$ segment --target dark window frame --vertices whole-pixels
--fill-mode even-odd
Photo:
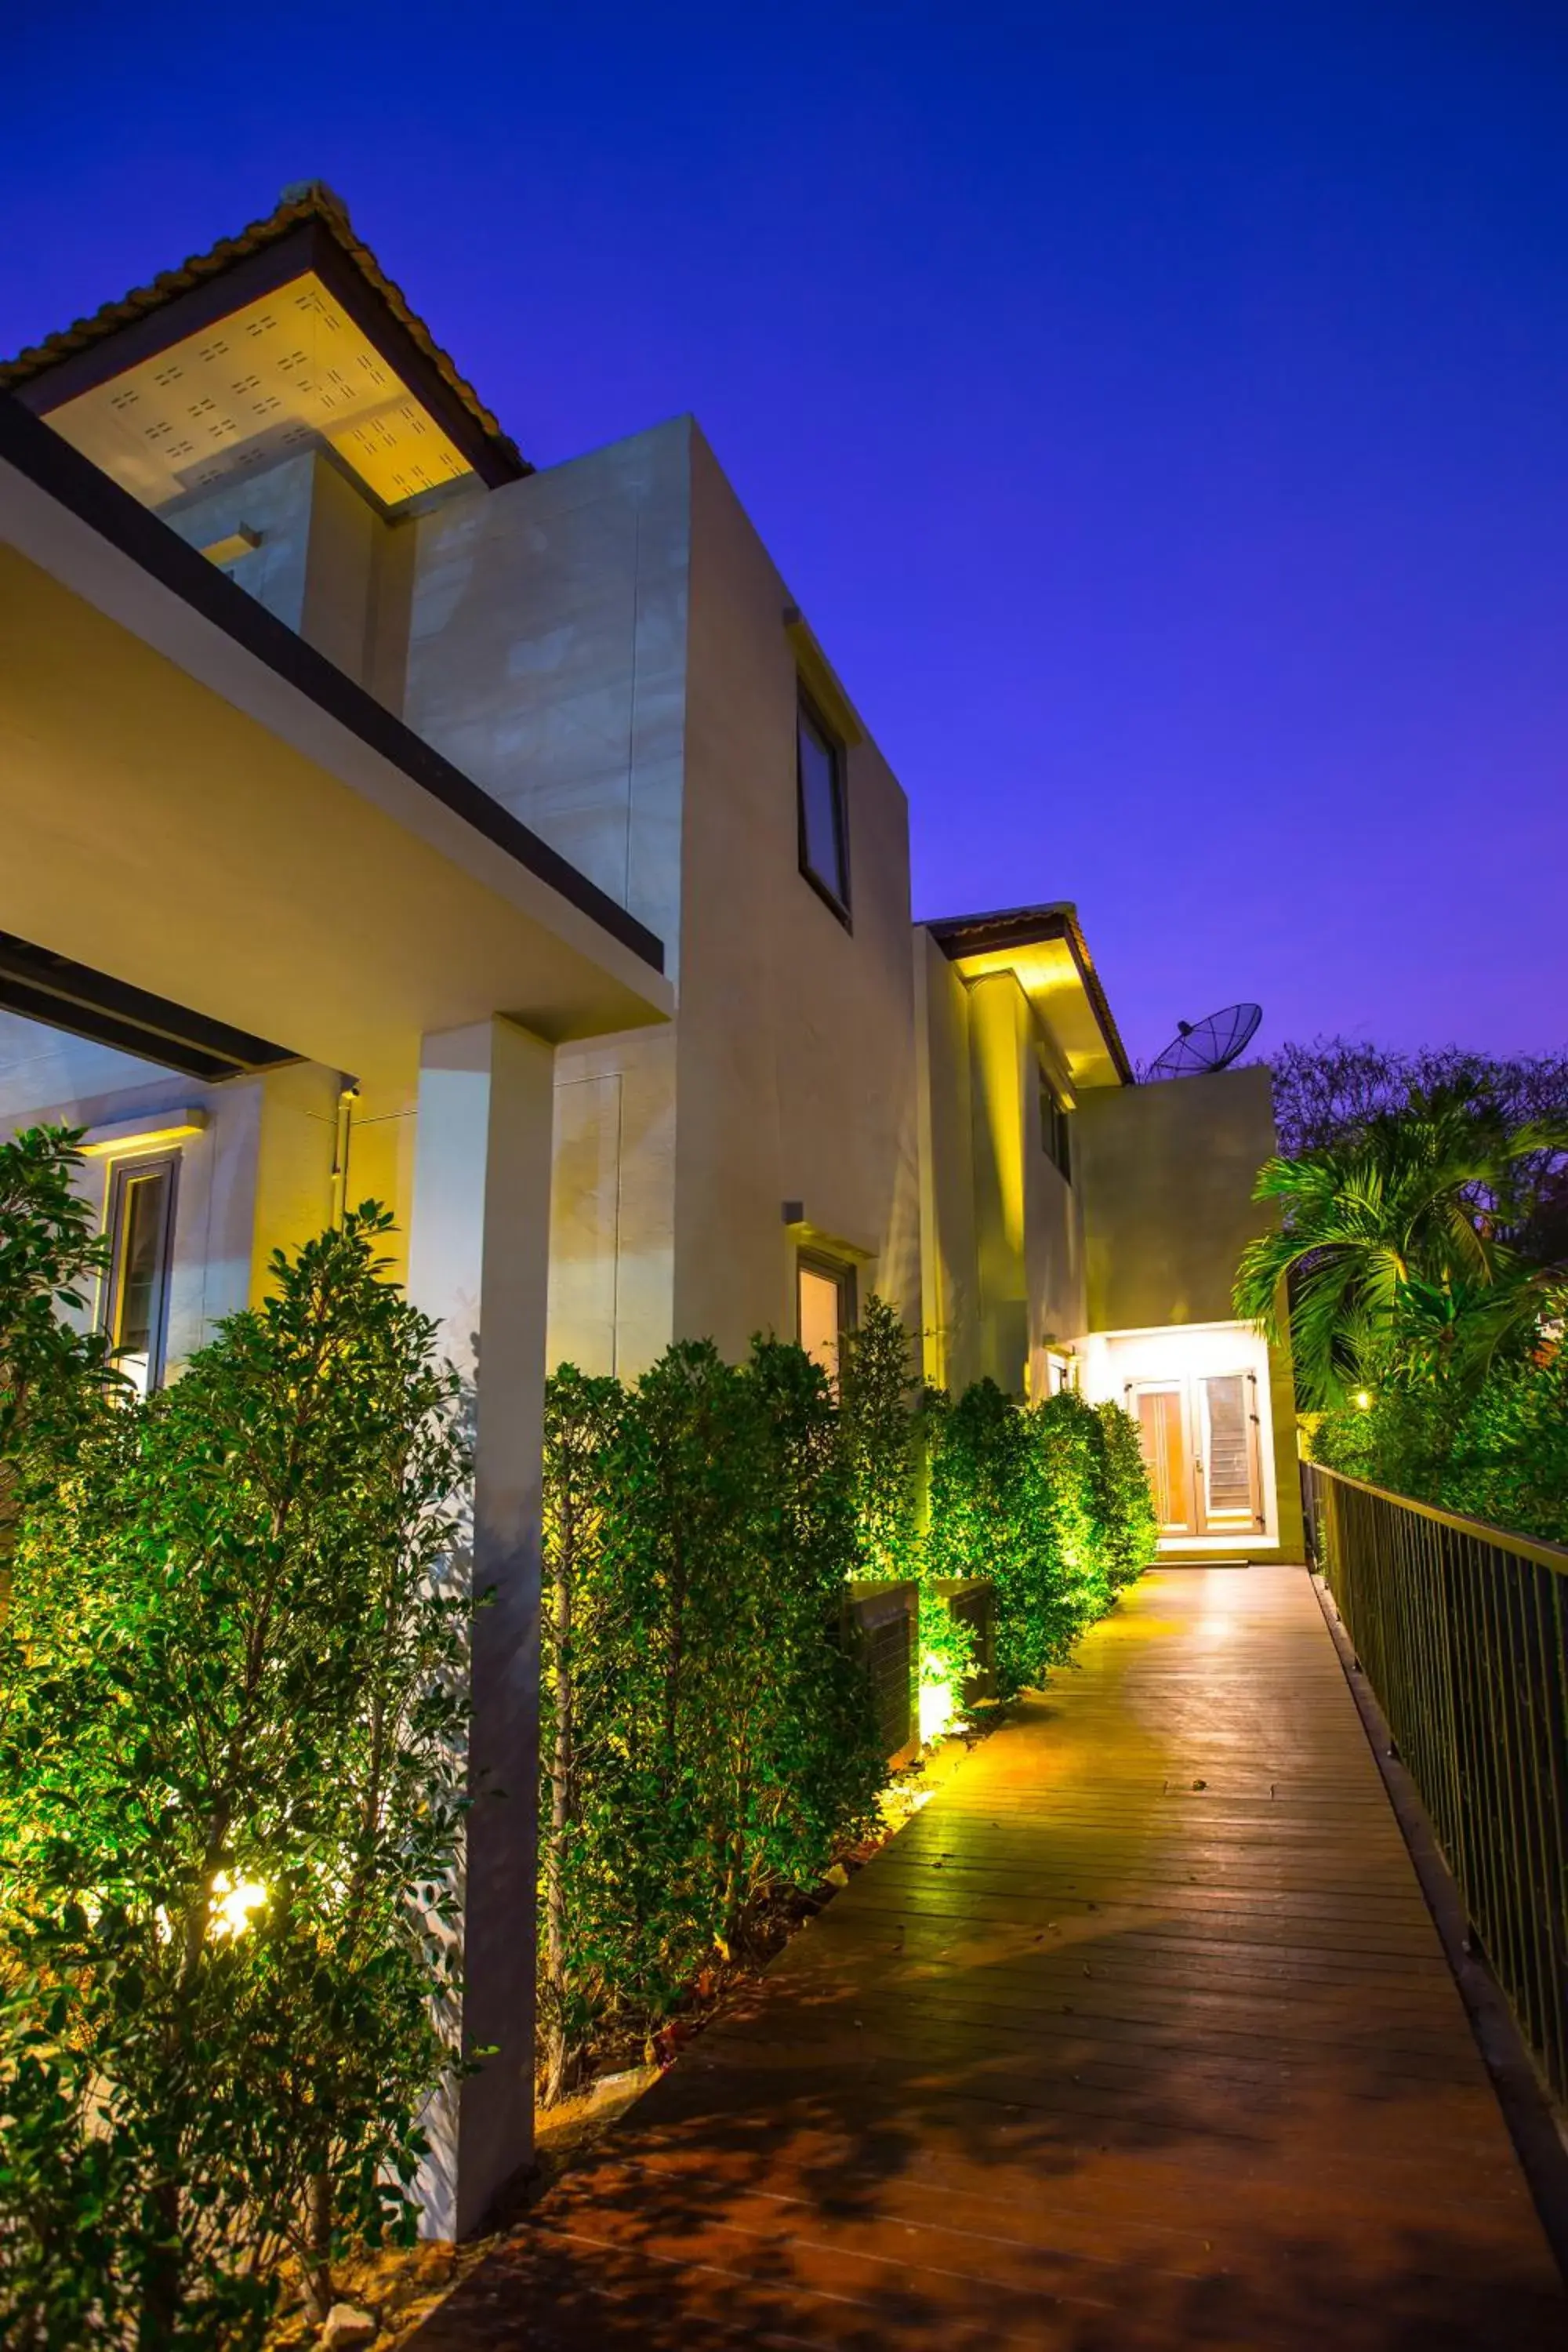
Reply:
[[[802,875],[847,930],[852,930],[852,892],[847,748],[801,680],[797,682],[795,741],[796,761],[798,860]],[[829,877],[822,876],[812,863],[808,843],[805,793],[802,754],[802,732],[807,725],[826,752],[830,765],[834,816],[843,896],[837,893]]]
[[[1074,1184],[1071,1112],[1063,1102],[1042,1061],[1038,1066],[1040,1143],[1042,1151],[1070,1188]]]
[[[127,1155],[110,1164],[105,1213],[105,1230],[109,1243],[109,1259],[103,1287],[100,1323],[116,1348],[120,1346],[124,1289],[129,1194],[135,1182],[156,1173],[167,1176],[161,1228],[158,1236],[154,1298],[149,1319],[147,1394],[163,1386],[166,1370],[166,1348],[181,1156],[177,1150]]]
[[[806,1247],[795,1249],[795,1339],[800,1345],[801,1325],[801,1275],[807,1271],[833,1283],[838,1298],[838,1333],[841,1349],[845,1333],[857,1328],[858,1305],[856,1268],[852,1264]]]

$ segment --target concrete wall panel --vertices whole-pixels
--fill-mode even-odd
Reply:
[[[675,1321],[680,1333],[710,1333],[727,1353],[740,1353],[756,1328],[794,1331],[793,1255],[782,1225],[784,1201],[803,1202],[806,1223],[858,1259],[862,1288],[878,1287],[898,1301],[913,1328],[920,1325],[919,1198],[906,801],[873,743],[860,740],[847,760],[853,928],[844,925],[799,872],[795,731],[797,670],[785,625],[789,593],[710,451],[692,436],[692,546],[679,1065]]]
[[[686,421],[679,420],[494,491],[450,501],[408,527],[416,535],[405,716],[407,722],[664,940],[673,972],[679,931],[679,847],[689,543]]]

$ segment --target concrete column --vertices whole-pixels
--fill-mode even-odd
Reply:
[[[479,1798],[468,1819],[465,1874],[462,2048],[498,2051],[460,2084],[453,2107],[430,2120],[435,2153],[426,2187],[426,2219],[433,2234],[467,2236],[478,2230],[531,2153],[536,1885],[539,1546],[553,1080],[553,1049],[500,1018],[426,1038],[422,1046],[409,1252],[409,1296],[441,1325],[447,1351],[474,1388],[473,1590],[494,1597],[476,1617],[472,1640],[469,1785]]]

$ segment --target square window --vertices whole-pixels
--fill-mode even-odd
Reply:
[[[120,1162],[110,1175],[107,1223],[111,1255],[104,1291],[104,1321],[115,1350],[117,1366],[143,1397],[163,1384],[169,1281],[172,1260],[177,1153]]]
[[[803,692],[797,705],[797,754],[799,848],[801,870],[847,923],[849,910],[849,884],[844,749]]]
[[[837,1391],[840,1370],[843,1334],[854,1322],[854,1277],[849,1269],[804,1255],[797,1258],[797,1336],[800,1346],[823,1370]]]

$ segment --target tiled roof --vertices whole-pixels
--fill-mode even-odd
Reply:
[[[287,188],[274,212],[158,278],[0,364],[0,392],[12,391],[216,278],[307,223],[320,223],[479,428],[520,471],[531,470],[516,446],[407,303],[400,289],[385,276],[369,247],[354,234],[344,202],[322,182],[310,182]]]

